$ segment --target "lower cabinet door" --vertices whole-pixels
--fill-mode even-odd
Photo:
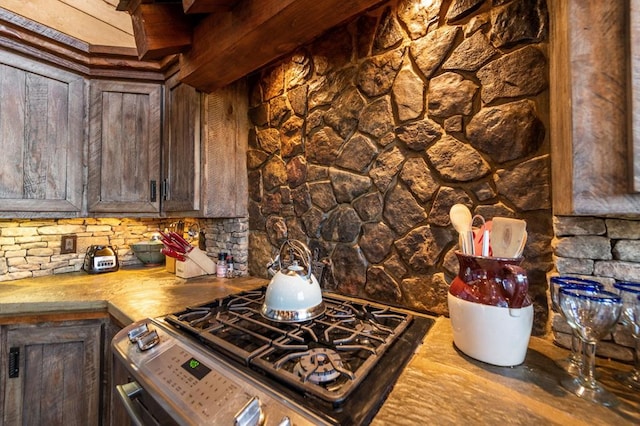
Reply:
[[[88,320],[69,323],[60,323],[9,325],[4,327],[3,338],[6,350],[4,357],[6,363],[4,403],[3,425],[98,425],[100,416],[100,388],[101,370],[100,366],[102,322]]]

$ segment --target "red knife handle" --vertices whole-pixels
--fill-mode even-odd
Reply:
[[[194,247],[180,235],[178,233],[174,232],[170,232],[171,237],[179,244],[184,248],[185,252],[190,252]]]
[[[164,233],[161,233],[161,240],[165,247],[177,253],[181,254],[185,254],[187,250],[186,250],[184,246],[176,241],[172,236]]]
[[[161,249],[161,253],[165,254],[165,255],[184,262],[186,260],[185,256],[182,255],[173,250],[169,249],[165,247]]]

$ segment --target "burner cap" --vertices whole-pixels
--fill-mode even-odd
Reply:
[[[376,330],[374,326],[368,323],[360,323],[355,326],[355,330],[359,333],[358,337],[356,339],[359,343],[365,345],[370,345],[371,341],[370,337],[374,335]]]
[[[361,333],[370,335],[371,333],[372,335],[375,329],[371,324],[367,323],[360,323],[355,326],[356,330]]]
[[[340,355],[336,351],[325,348],[316,348],[310,350],[301,356],[295,368],[295,372],[302,377],[304,381],[309,381],[317,384],[329,382],[334,380],[340,376],[343,365]]]

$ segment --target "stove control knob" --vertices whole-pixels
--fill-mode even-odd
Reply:
[[[141,336],[149,332],[148,324],[147,322],[143,322],[130,330],[127,334],[129,339],[132,343],[136,343],[140,337]]]
[[[235,415],[235,426],[261,426],[264,422],[264,415],[261,408],[260,401],[258,397],[254,397]]]
[[[151,330],[146,333],[138,337],[137,343],[138,347],[141,351],[145,351],[152,348],[159,343],[160,339],[158,334],[156,330]]]
[[[292,423],[289,417],[287,416],[285,416],[278,425],[279,426],[292,426]]]

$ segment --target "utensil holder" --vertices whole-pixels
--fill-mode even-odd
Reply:
[[[533,304],[522,308],[512,308],[492,306],[463,300],[449,293],[448,298],[448,304],[454,342],[457,348],[465,354],[477,360],[490,364],[500,366],[515,366],[523,363],[525,359],[533,323]]]

